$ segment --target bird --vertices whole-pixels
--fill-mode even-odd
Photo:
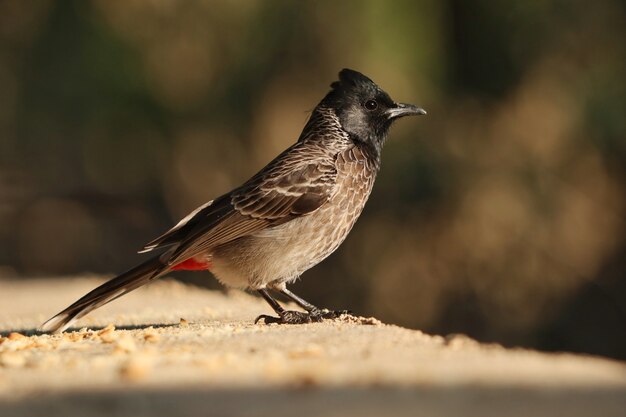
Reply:
[[[269,324],[302,324],[337,318],[347,312],[319,308],[288,290],[287,285],[299,278],[302,273],[319,263],[336,250],[345,239],[359,217],[370,194],[381,165],[381,152],[391,125],[401,117],[426,114],[425,110],[414,105],[395,102],[390,96],[368,77],[357,71],[346,68],[340,71],[330,90],[312,111],[297,141],[239,187],[198,207],[169,230],[143,247],[138,253],[157,253],[146,261],[99,286],[41,325],[41,332],[63,332],[76,320],[96,309],[172,271],[181,270],[209,270],[223,285],[257,292],[265,299],[276,315],[261,315],[254,321]],[[284,309],[273,294],[281,294],[296,303],[304,311]]]

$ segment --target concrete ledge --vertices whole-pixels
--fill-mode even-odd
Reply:
[[[79,329],[60,335],[38,335],[33,331],[41,322],[101,282],[95,278],[16,281],[0,281],[0,408],[2,416],[23,415],[71,416],[130,415],[283,415],[313,416],[322,414],[342,416],[413,415],[419,410],[422,415],[489,416],[622,415],[626,407],[626,365],[617,361],[571,354],[552,354],[480,344],[464,336],[445,338],[368,320],[347,320],[295,326],[257,325],[251,323],[256,315],[269,312],[263,301],[240,292],[224,294],[163,280],[112,303],[78,322]]]

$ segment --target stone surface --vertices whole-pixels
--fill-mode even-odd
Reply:
[[[294,326],[252,324],[257,315],[270,312],[264,301],[241,292],[220,293],[163,280],[111,303],[76,323],[76,327],[61,335],[42,335],[36,332],[36,326],[102,281],[92,278],[0,281],[0,411],[2,416],[33,415],[61,416],[148,415],[245,415],[352,416],[401,415],[479,416],[626,415],[626,364],[606,359],[570,354],[554,354],[482,344],[461,335],[444,338],[377,322],[372,319],[347,317],[335,321]]]

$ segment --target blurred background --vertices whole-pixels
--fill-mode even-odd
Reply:
[[[0,276],[8,278],[120,272],[144,258],[133,253],[198,205],[242,183],[297,138],[309,114],[343,66],[363,71],[399,101],[411,102],[428,109],[428,116],[400,121],[392,130],[383,155],[383,167],[368,206],[346,243],[324,263],[306,273],[292,290],[317,304],[376,316],[385,321],[440,334],[464,332],[480,340],[542,349],[584,352],[626,359],[626,34],[626,7],[623,1],[552,0],[510,3],[493,0],[399,1],[68,1],[0,1]],[[220,287],[207,273],[178,276],[215,289]]]

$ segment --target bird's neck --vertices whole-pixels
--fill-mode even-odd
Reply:
[[[355,141],[355,143],[366,157],[369,163],[371,163],[373,168],[377,171],[380,169],[381,161],[381,147],[368,142],[359,141]]]
[[[331,138],[340,142],[349,141],[349,136],[341,126],[339,119],[332,108],[318,105],[312,113],[303,130],[299,138],[299,141],[318,140],[324,140],[328,138]]]
[[[357,138],[350,134],[343,128],[337,115],[332,107],[322,106],[318,106],[312,113],[301,134],[298,141],[310,141],[323,142],[331,148],[335,148],[339,151],[351,146],[358,146],[366,157],[372,163],[378,168],[380,165],[380,159],[382,147],[382,142],[366,140],[362,138]]]

